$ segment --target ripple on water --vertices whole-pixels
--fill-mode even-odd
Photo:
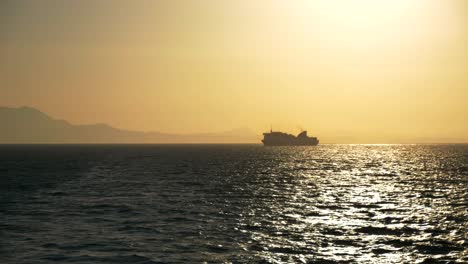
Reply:
[[[54,262],[59,263],[188,263],[193,262],[280,263],[462,263],[467,261],[467,183],[468,145],[389,145],[375,146],[353,145],[327,145],[310,148],[266,148],[259,146],[200,146],[143,146],[31,147],[20,150],[0,149],[0,169],[2,173],[0,209],[0,259],[4,263]]]

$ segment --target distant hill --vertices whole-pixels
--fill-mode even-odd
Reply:
[[[257,135],[248,129],[238,129],[230,131],[218,133],[192,134],[170,134],[155,132],[142,132],[117,129],[105,124],[79,125],[73,125],[66,121],[54,119],[50,117],[46,114],[34,108],[28,107],[14,108],[0,107],[0,144],[68,143],[255,143],[259,141]]]

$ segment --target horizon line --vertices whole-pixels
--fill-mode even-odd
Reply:
[[[159,143],[1,143],[0,141],[0,146],[5,146],[24,145],[22,146],[31,145],[258,145],[262,146],[264,144],[260,143],[244,142],[246,143],[238,142],[228,142],[224,143],[214,142],[189,142],[179,143],[175,142]],[[414,145],[468,145],[468,142],[457,142],[455,143],[320,143],[320,145],[377,145]],[[316,146],[278,146],[281,147],[318,147]],[[270,147],[279,147],[277,146],[267,146]]]

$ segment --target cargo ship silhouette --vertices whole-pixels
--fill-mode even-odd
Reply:
[[[296,136],[282,132],[278,132],[270,130],[270,133],[264,133],[264,138],[262,141],[265,146],[315,146],[319,144],[319,141],[317,137],[309,137],[306,130],[302,132]]]

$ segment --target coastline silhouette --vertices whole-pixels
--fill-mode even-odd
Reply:
[[[144,132],[118,129],[106,124],[74,125],[64,120],[57,120],[34,108],[30,107],[11,108],[7,107],[0,107],[0,144],[91,144],[95,143],[110,144],[129,144],[188,143],[253,143],[258,142],[257,135],[247,128],[236,129],[229,131],[214,133],[184,134],[173,134],[157,132]]]

